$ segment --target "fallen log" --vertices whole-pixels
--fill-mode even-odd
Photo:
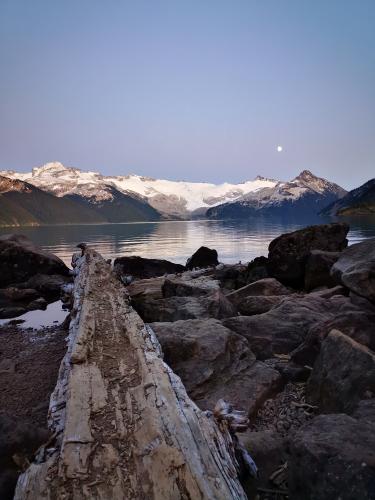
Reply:
[[[124,288],[111,271],[110,266],[96,251],[84,247],[82,258],[75,259],[76,275],[73,292],[74,301],[66,354],[61,364],[56,386],[50,401],[48,424],[53,437],[38,453],[34,462],[19,478],[15,494],[15,500],[66,499],[155,499],[159,500],[178,499],[243,499],[247,498],[238,480],[232,438],[225,426],[218,426],[213,416],[200,410],[189,398],[180,380],[163,361],[159,344],[151,329],[147,327],[129,304]]]

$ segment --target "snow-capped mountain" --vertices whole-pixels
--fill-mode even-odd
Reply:
[[[104,176],[96,172],[85,172],[79,169],[67,167],[58,162],[52,162],[40,167],[34,168],[29,173],[20,173],[12,171],[4,171],[0,174],[15,179],[20,179],[51,193],[59,197],[70,195],[76,195],[86,199],[95,204],[113,200],[114,194],[114,189],[128,196],[145,200],[155,209],[162,214],[172,217],[189,217],[193,214],[203,214],[209,208],[227,202],[236,200],[250,193],[255,193],[262,189],[276,187],[278,181],[258,177],[254,180],[236,184],[225,183],[218,185],[207,183],[161,180],[136,175],[118,176]]]
[[[112,183],[106,183],[101,175],[93,172],[82,172],[78,169],[66,168],[60,163],[51,163],[38,168],[34,168],[30,173],[19,173],[11,171],[3,171],[0,175],[0,208],[3,212],[0,217],[0,224],[20,225],[31,223],[75,223],[120,222],[153,221],[161,218],[160,213],[149,204],[147,200],[137,194],[118,190]],[[22,196],[15,196],[15,190],[18,195],[22,192]]]
[[[62,164],[58,162],[52,162],[39,167],[34,168],[29,172],[23,173],[12,171],[2,171],[0,174],[9,178],[22,180],[51,193],[59,197],[74,194],[90,199],[94,202],[99,202],[106,199],[111,199],[112,195],[108,190],[102,175],[95,172],[85,172],[75,168],[66,167]]]
[[[207,215],[212,218],[242,218],[257,214],[274,215],[290,215],[297,216],[316,215],[325,207],[330,203],[343,197],[347,192],[339,186],[324,179],[315,176],[310,171],[304,170],[295,178],[288,182],[279,182],[273,186],[258,190],[256,192],[246,194],[233,202],[223,204],[208,210]]]

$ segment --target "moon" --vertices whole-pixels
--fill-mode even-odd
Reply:
[[[280,145],[278,145],[277,148],[277,152],[282,152],[283,151],[283,147]]]

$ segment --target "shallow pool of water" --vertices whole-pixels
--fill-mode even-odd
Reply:
[[[5,325],[10,322],[17,322],[18,326],[19,327],[24,329],[29,328],[37,329],[55,326],[62,323],[68,315],[68,311],[62,308],[62,302],[59,300],[48,305],[46,310],[38,310],[30,311],[18,317],[9,319],[0,319],[0,326]]]

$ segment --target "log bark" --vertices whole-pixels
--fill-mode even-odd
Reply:
[[[15,500],[66,499],[161,499],[209,499],[222,500],[247,498],[237,478],[236,464],[230,434],[190,400],[180,380],[163,361],[159,344],[151,329],[145,325],[129,304],[124,288],[111,271],[110,265],[94,250],[86,248],[82,257],[76,261],[76,275],[74,287],[74,301],[66,354],[61,364],[56,387],[51,397],[48,420],[53,439],[39,450],[34,463],[20,476],[15,493]]]

